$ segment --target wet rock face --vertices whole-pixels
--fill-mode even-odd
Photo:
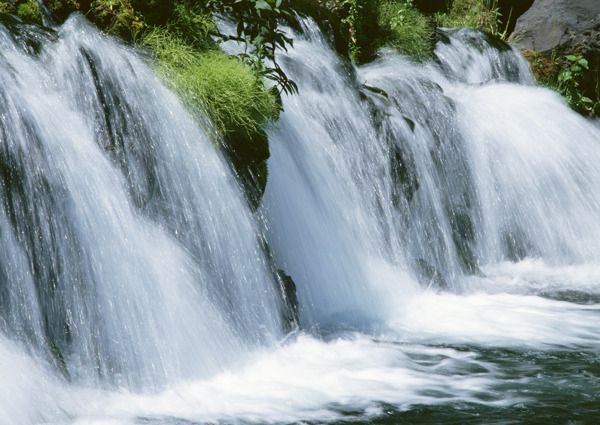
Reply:
[[[515,30],[521,38],[517,46],[523,50],[531,50],[539,52],[546,56],[554,55],[559,56],[576,52],[583,54],[590,62],[591,68],[598,64],[600,57],[600,1],[596,0],[535,0],[531,8],[518,19]]]

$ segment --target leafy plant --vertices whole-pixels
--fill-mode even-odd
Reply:
[[[593,100],[583,94],[582,85],[584,70],[589,70],[589,65],[587,60],[579,54],[572,54],[564,57],[567,62],[567,66],[560,71],[558,75],[558,89],[565,97],[567,101],[575,111],[587,114],[592,114],[597,105]]]
[[[250,66],[258,80],[264,78],[274,81],[281,91],[290,94],[298,93],[297,83],[288,78],[276,60],[276,52],[278,48],[287,51],[287,46],[293,46],[293,40],[285,35],[283,31],[279,28],[278,21],[283,18],[291,19],[289,0],[233,0],[229,1],[209,0],[204,3],[210,11],[228,16],[237,23],[236,34],[217,34],[224,40],[236,40],[244,45],[244,51],[238,55],[243,62]]]
[[[215,32],[217,28],[213,20],[212,15],[202,4],[188,0],[178,0],[173,3],[172,17],[167,24],[168,31],[188,43],[188,44],[201,51],[207,50],[213,47],[215,43],[210,39],[210,34]]]

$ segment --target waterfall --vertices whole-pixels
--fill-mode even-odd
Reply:
[[[208,376],[236,359],[240,352],[255,344],[272,339],[281,333],[273,280],[259,242],[257,230],[236,181],[211,144],[205,130],[193,121],[171,93],[161,86],[138,54],[104,37],[80,16],[74,16],[57,31],[32,30],[18,22],[2,28],[0,66],[3,77],[0,86],[2,189],[2,332],[17,338],[77,382],[94,380],[134,388],[150,388],[178,378]]]
[[[600,390],[597,378],[600,344],[600,221],[599,125],[572,112],[557,94],[535,85],[524,59],[511,47],[483,33],[467,29],[439,29],[434,58],[423,64],[384,50],[374,63],[358,67],[335,52],[324,30],[311,18],[300,18],[293,49],[280,55],[280,64],[300,88],[300,95],[283,97],[285,110],[270,133],[269,179],[260,209],[251,213],[231,169],[211,143],[212,125],[206,118],[191,115],[154,76],[144,53],[113,41],[77,14],[56,30],[37,28],[0,15],[0,422],[4,424],[95,424],[279,423],[468,422],[473,417],[519,422],[556,415],[556,400],[581,422],[596,416]],[[286,335],[285,312],[275,270],[291,275],[296,287],[302,330]]]
[[[475,277],[503,262],[535,261],[550,266],[563,267],[596,262],[600,230],[594,217],[599,205],[597,173],[599,132],[589,121],[568,110],[556,94],[535,86],[524,59],[506,44],[491,44],[490,37],[471,29],[438,29],[440,37],[433,62],[422,66],[392,53],[358,70],[341,64],[314,22],[307,21],[303,32],[310,41],[300,41],[286,59],[287,71],[303,85],[302,96],[287,99],[279,131],[275,132],[264,211],[279,262],[296,280],[306,323],[325,321],[337,314],[389,317],[383,310],[396,310],[417,290],[415,283],[460,292],[473,283]]]

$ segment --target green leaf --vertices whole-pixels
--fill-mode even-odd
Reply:
[[[261,35],[259,35],[253,39],[252,44],[256,46],[261,46],[264,42],[265,41],[265,37]]]
[[[272,10],[271,6],[267,1],[263,0],[257,0],[255,4],[255,8],[258,10]]]

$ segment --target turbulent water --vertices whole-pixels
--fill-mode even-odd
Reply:
[[[233,174],[210,143],[210,123],[190,117],[174,97],[153,76],[142,55],[103,36],[81,17],[74,16],[57,31],[41,30],[4,19],[0,25],[0,270],[0,424],[83,424],[87,425],[234,423],[596,423],[600,409],[600,305],[600,127],[570,111],[556,94],[535,86],[525,61],[512,49],[471,30],[440,30],[434,60],[421,65],[387,51],[374,63],[359,68],[339,59],[316,23],[307,19],[281,63],[300,88],[300,95],[284,98],[285,111],[270,135],[269,179],[261,209],[251,214]],[[284,308],[273,271],[277,266],[295,279],[302,330],[285,336]],[[275,265],[265,252],[262,237],[268,241]]]

